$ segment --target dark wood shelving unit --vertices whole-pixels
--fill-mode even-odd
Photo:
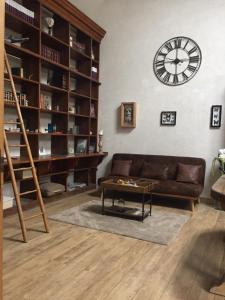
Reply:
[[[48,176],[54,181],[66,185],[67,177],[72,173],[74,177],[74,182],[86,182],[86,188],[81,188],[73,193],[81,192],[96,186],[96,176],[97,166],[108,153],[97,153],[98,114],[99,80],[99,71],[100,43],[105,34],[105,31],[66,0],[59,1],[53,0],[46,1],[42,0],[18,0],[18,2],[28,9],[34,12],[34,19],[30,22],[10,11],[6,10],[5,19],[6,39],[13,33],[14,37],[29,38],[29,40],[22,43],[13,44],[8,41],[5,42],[5,49],[12,61],[11,66],[16,67],[20,73],[13,76],[19,95],[27,100],[27,104],[21,103],[21,111],[24,118],[28,137],[33,155],[38,177]],[[13,160],[16,167],[24,167],[29,163],[25,154],[21,148],[18,158]],[[22,141],[21,133],[14,128],[9,126],[6,131],[9,137]],[[11,119],[15,106],[12,99],[6,98],[5,103],[5,109]],[[26,190],[31,184],[29,179],[19,179],[19,183],[22,191]],[[55,20],[51,33],[46,22],[46,17],[51,17]],[[4,166],[5,176],[5,182],[9,181],[7,162]],[[9,79],[5,73],[5,91],[9,90]],[[50,152],[44,155],[43,147],[46,143]],[[33,203],[29,203],[26,207],[32,207]],[[6,214],[15,209],[8,209]],[[12,121],[16,121],[16,115]]]

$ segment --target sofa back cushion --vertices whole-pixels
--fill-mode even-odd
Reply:
[[[201,176],[202,166],[200,165],[193,165],[178,163],[178,165],[177,176],[176,181],[181,182],[191,183],[195,184],[199,184],[201,181]]]
[[[145,162],[144,161],[143,166],[141,172],[141,177],[147,178],[156,179],[166,180],[168,177],[168,172],[169,168],[166,164],[162,164],[154,162],[149,162],[151,163]]]
[[[130,171],[132,162],[132,160],[118,160],[114,159],[112,163],[112,167],[111,174],[113,176],[128,176],[130,175]]]
[[[134,159],[132,162],[131,168],[130,171],[130,176],[137,177],[139,177],[141,174],[142,169],[144,161],[141,159]]]

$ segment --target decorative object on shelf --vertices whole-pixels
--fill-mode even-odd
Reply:
[[[98,78],[98,68],[96,67],[91,67],[91,74],[93,78],[97,80]]]
[[[87,139],[78,139],[77,142],[76,149],[76,153],[86,153],[87,151]]]
[[[175,86],[183,84],[192,79],[199,69],[201,64],[202,56],[201,51],[199,47],[195,41],[187,37],[180,36],[171,39],[167,41],[160,47],[155,56],[153,64],[154,71],[157,78],[163,83],[170,86]]]
[[[77,60],[74,59],[70,59],[70,69],[74,71],[77,71],[78,69],[77,67],[78,63],[77,65]]]
[[[22,44],[23,43],[29,40],[30,38],[28,37],[24,38],[26,37],[21,38],[23,37],[17,38],[19,37],[14,37],[12,35],[8,36],[5,40],[5,42],[13,44],[17,46],[21,46]]]
[[[39,149],[39,155],[41,156],[42,155],[46,155],[46,151],[44,147],[45,146],[41,146]]]
[[[54,19],[51,17],[45,17],[45,20],[48,27],[48,33],[49,35],[53,35],[53,33]]]
[[[68,154],[74,154],[74,148],[72,147],[68,147]]]
[[[95,118],[96,116],[94,103],[91,103],[90,110],[90,117]]]
[[[100,130],[99,133],[98,138],[99,136],[98,140],[98,144],[99,152],[102,153],[103,151],[103,130]]]
[[[76,42],[78,41],[73,41],[72,45],[74,45],[71,47],[84,54],[85,54],[86,50],[86,45],[84,43]]]
[[[220,128],[221,126],[222,107],[222,105],[213,105],[211,108],[210,126],[212,128]]]
[[[95,147],[96,149],[95,144],[90,144],[89,147],[89,153],[94,153],[95,151]]]
[[[72,133],[75,134],[73,135],[79,134],[80,130],[80,127],[77,125],[73,125]]]
[[[75,106],[71,105],[70,105],[68,109],[70,113],[74,113],[73,114],[75,113]]]
[[[161,126],[175,126],[176,124],[176,111],[165,111],[161,112]]]
[[[49,123],[48,124],[48,133],[52,133],[53,131],[53,124]]]
[[[11,70],[13,75],[18,76],[22,78],[24,77],[24,69],[20,67],[15,67],[11,68]]]
[[[121,127],[128,128],[135,128],[136,126],[136,102],[123,102],[122,104],[121,102],[120,113],[120,121]]]
[[[93,49],[91,51],[91,59],[94,60],[95,60],[95,57]]]

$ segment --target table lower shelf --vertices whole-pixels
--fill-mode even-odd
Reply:
[[[123,206],[114,205],[110,206],[105,206],[104,209],[104,214],[107,214],[115,216],[127,218],[132,219],[141,219],[142,221],[142,210],[138,208],[129,207]],[[150,215],[150,210],[145,210],[144,214],[144,218],[145,218]]]

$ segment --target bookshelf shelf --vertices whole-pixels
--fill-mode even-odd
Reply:
[[[65,184],[70,176],[74,177],[74,181],[86,183],[86,187],[79,191],[95,187],[97,166],[108,153],[97,153],[98,98],[100,81],[98,81],[99,63],[99,52],[101,40],[106,32],[66,0],[57,1],[53,0],[48,1],[40,0],[14,0],[29,11],[34,13],[34,17],[26,21],[28,16],[10,12],[7,7],[5,16],[6,38],[5,46],[7,54],[12,57],[10,63],[15,72],[13,76],[20,101],[21,110],[24,120],[38,176],[47,176],[59,183]],[[9,78],[5,74],[5,90],[7,97],[5,101],[5,120],[17,120],[13,116],[15,109],[15,105],[9,93]],[[14,156],[14,164],[22,167],[28,164],[27,153],[21,152]],[[21,133],[11,126],[9,129],[5,127],[8,137],[21,141]],[[18,181],[23,191],[31,183],[27,179]],[[54,19],[54,26],[50,29],[47,21],[49,17]],[[21,42],[14,43],[12,37],[26,39]],[[97,71],[97,76],[93,77],[93,66]],[[5,174],[9,168],[5,162]]]

